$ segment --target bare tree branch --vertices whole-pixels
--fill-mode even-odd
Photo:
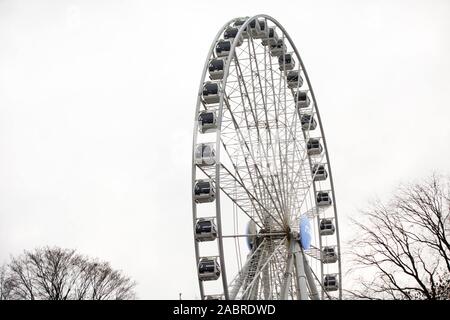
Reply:
[[[86,299],[105,300],[115,299],[120,300],[135,298],[134,288],[136,284],[127,277],[123,275],[121,271],[113,270],[108,263],[89,259],[78,254],[73,250],[46,247],[37,249],[31,252],[25,251],[23,255],[13,258],[10,263],[0,268],[0,299],[21,300],[82,300]]]
[[[365,277],[359,277],[359,288],[347,292],[349,296],[359,299],[440,299],[449,295],[450,269],[450,248],[449,244],[450,218],[450,201],[448,185],[442,177],[434,176],[417,184],[401,186],[396,192],[391,201],[384,203],[377,201],[371,204],[370,209],[363,211],[360,219],[352,221],[358,231],[357,236],[350,244],[350,253],[353,263],[350,273],[360,272],[363,268]]]

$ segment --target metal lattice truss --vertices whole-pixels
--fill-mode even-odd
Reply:
[[[238,178],[243,187],[262,202],[262,207],[255,205],[257,221],[262,222],[267,215],[265,211],[273,212],[272,218],[279,224],[289,225],[300,215],[303,201],[311,190],[313,180],[310,163],[305,146],[309,135],[303,134],[291,90],[286,87],[285,73],[280,73],[278,66],[274,66],[267,47],[255,42],[250,37],[241,47],[237,48],[237,53],[231,63],[227,84],[224,90],[226,96],[222,122],[221,141],[236,174],[231,180]]]

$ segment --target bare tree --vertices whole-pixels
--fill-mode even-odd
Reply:
[[[26,250],[23,255],[12,258],[11,262],[0,269],[0,299],[19,300],[118,300],[135,299],[134,287],[135,283],[118,271],[112,269],[107,262],[99,262],[78,254],[74,250],[44,247],[36,249],[31,252]]]
[[[0,266],[0,300],[5,300],[6,298],[9,294],[8,286],[6,284],[6,267],[4,266]]]
[[[363,212],[362,219],[354,220],[357,230],[356,237],[350,244],[351,248],[350,255],[353,262],[351,274],[359,274],[357,279],[358,287],[349,292],[353,298],[370,299],[450,299],[450,209],[449,180],[435,175],[419,183],[400,186],[390,201],[386,203],[379,201],[374,202],[369,209]]]

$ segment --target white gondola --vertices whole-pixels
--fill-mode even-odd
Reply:
[[[212,82],[205,82],[203,86],[202,99],[202,101],[206,104],[210,104],[219,103],[220,99],[219,87],[218,83]]]
[[[246,21],[248,18],[248,17],[246,18],[241,18],[235,21],[233,25],[236,27],[240,28]],[[249,38],[249,34],[246,27],[242,33],[242,35],[244,39],[248,39]]]
[[[262,44],[265,46],[272,45],[276,45],[278,40],[278,35],[274,27],[269,27],[268,30],[268,35],[262,40]]]
[[[215,164],[215,154],[214,143],[201,143],[196,146],[195,151],[195,164],[199,166],[210,166]]]
[[[279,56],[278,60],[279,66],[280,71],[285,71],[292,70],[295,66],[295,61],[292,54],[288,53],[289,54],[284,54]]]
[[[266,19],[259,19],[258,22],[260,27],[260,31],[257,37],[254,38],[266,39],[269,35],[269,30],[268,26],[267,21]]]
[[[274,44],[270,45],[270,52],[271,56],[276,57],[280,56],[281,55],[286,52],[287,48],[283,40],[282,39],[278,39],[276,43],[277,44]]]
[[[297,108],[306,108],[310,105],[310,101],[307,91],[299,90],[294,95],[294,100],[296,104]]]
[[[219,40],[217,43],[215,48],[216,54],[219,57],[225,57],[229,55],[231,49],[232,43],[230,40]]]
[[[203,179],[201,180],[196,180],[195,184],[194,185],[194,193],[193,195],[195,202],[200,203],[211,202],[215,200],[215,194],[214,187],[211,179]]]
[[[307,142],[307,151],[308,155],[312,156],[315,155],[319,155],[322,153],[323,149],[319,139],[315,138],[309,138]]]
[[[326,206],[330,206],[332,203],[332,201],[331,196],[329,191],[318,191],[316,195],[316,200],[317,206],[322,207]]]
[[[210,60],[209,67],[208,65],[209,76],[211,80],[221,80],[223,77],[226,60],[225,58],[215,58]]]
[[[216,280],[220,277],[221,269],[216,257],[204,257],[200,259],[198,266],[198,274],[199,280],[205,281]]]
[[[314,178],[314,181],[322,181],[327,179],[328,175],[326,170],[325,165],[321,164],[315,164],[312,169],[312,174]]]
[[[287,83],[289,88],[292,89],[298,88],[302,87],[303,83],[303,78],[299,75],[299,71],[295,70],[296,71],[289,71],[287,75]]]
[[[326,246],[322,248],[321,256],[323,264],[333,263],[337,262],[338,258],[335,247],[333,246]]]
[[[261,38],[261,32],[260,25],[258,21],[258,20],[255,19],[251,21],[250,22],[248,26],[249,26],[249,31],[252,37],[253,38],[258,39],[256,38]]]
[[[213,218],[201,218],[197,220],[195,228],[195,236],[196,240],[200,242],[207,241],[214,241],[217,237],[217,229]]]
[[[215,132],[217,128],[217,120],[216,111],[212,110],[204,110],[198,113],[198,127],[200,132],[203,133],[208,133]]]
[[[239,30],[239,28],[235,27],[228,27],[224,32],[224,39],[231,41],[231,43],[233,43],[236,37]],[[237,40],[236,44],[237,46],[241,46],[243,42],[243,38],[242,33]]]
[[[323,284],[325,291],[337,291],[339,288],[339,284],[337,276],[337,274],[326,274],[324,278]]]
[[[320,220],[319,229],[320,229],[319,232],[321,236],[333,235],[335,231],[335,228],[332,219],[324,218]]]
[[[317,127],[317,123],[314,118],[313,115],[309,114],[305,114],[301,115],[301,122],[302,128],[304,131],[307,130],[313,130]]]

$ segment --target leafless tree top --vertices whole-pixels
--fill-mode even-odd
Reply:
[[[377,201],[367,210],[363,212],[364,222],[361,218],[354,222],[359,232],[356,238],[351,244],[352,249],[351,254],[354,265],[352,272],[361,274],[358,281],[362,287],[351,291],[351,296],[355,298],[374,299],[450,299],[450,201],[448,183],[448,179],[433,176],[428,179],[419,183],[401,186],[389,202],[385,203]]]
[[[113,270],[107,262],[99,262],[76,253],[75,250],[45,247],[36,249],[32,251],[25,251],[22,255],[12,258],[11,262],[0,269],[0,299],[27,300],[106,300],[115,299],[119,300],[135,298],[134,288],[136,284],[119,271]]]

